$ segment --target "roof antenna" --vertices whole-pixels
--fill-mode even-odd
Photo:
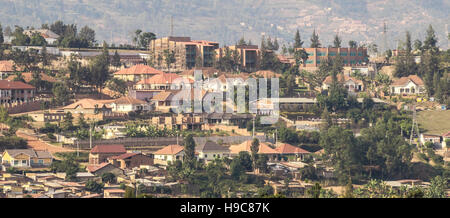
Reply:
[[[171,17],[171,26],[170,29],[171,27],[170,32],[170,36],[173,36],[173,14]]]

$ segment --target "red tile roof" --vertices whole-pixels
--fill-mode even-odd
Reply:
[[[53,83],[58,81],[56,79],[44,73],[40,73],[40,76],[41,80],[42,80]],[[23,72],[22,74],[21,72],[23,79],[24,77],[25,82],[29,83],[29,82],[33,80],[33,73],[29,72]],[[17,76],[15,75],[11,75],[5,80],[9,80],[13,81]]]
[[[179,145],[169,145],[159,150],[154,153],[156,155],[174,155],[179,153],[184,150],[184,147]]]
[[[443,137],[448,138],[450,138],[450,131],[446,133],[443,135]]]
[[[116,156],[109,157],[108,159],[114,160],[115,159],[126,159],[130,157],[132,157],[138,154],[139,153],[126,153]]]
[[[104,163],[101,163],[97,165],[88,165],[86,168],[88,172],[93,173],[111,164],[107,162],[102,162]]]
[[[284,143],[280,145],[279,145],[275,150],[279,152],[281,154],[304,154],[311,153],[303,149],[289,144]]]
[[[409,81],[411,81],[417,85],[421,86],[425,84],[424,83],[422,79],[416,75],[410,75],[407,77],[402,77],[392,83],[392,86],[402,86],[406,85]]]
[[[4,80],[0,80],[0,89],[5,90],[14,90],[31,89],[35,89],[35,87],[31,85],[18,81],[12,81]]]
[[[117,153],[119,154],[126,153],[126,150],[124,146],[122,145],[98,145],[93,148],[92,147],[91,153],[95,154],[100,153]]]
[[[129,68],[123,69],[114,73],[114,74],[119,75],[124,75],[122,74],[129,75],[135,75],[150,74],[154,75],[159,74],[163,74],[163,72],[149,66],[147,65],[139,64]]]
[[[238,145],[234,145],[229,148],[232,154],[237,154],[242,151],[246,151],[250,153],[251,153],[251,146],[252,140],[248,140]],[[260,142],[260,144],[258,154],[278,154],[278,151],[275,150],[268,146],[269,145],[263,142]]]

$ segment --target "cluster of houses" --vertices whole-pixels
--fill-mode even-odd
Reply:
[[[54,173],[47,171],[55,159],[50,152],[31,149],[6,149],[2,154],[2,168],[0,180],[0,195],[4,197],[15,198],[27,197],[38,198],[106,198],[123,197],[125,192],[118,184],[123,183],[131,187],[138,183],[147,186],[172,186],[178,183],[166,182],[165,175],[165,169],[168,164],[177,160],[183,161],[184,154],[184,147],[177,144],[165,146],[158,150],[151,152],[138,152],[131,150],[127,150],[125,146],[109,144],[107,145],[97,145],[89,151],[89,161],[86,166],[86,172],[78,172],[75,176],[75,181],[67,182],[65,173]],[[287,167],[291,165],[301,164],[305,157],[312,154],[296,146],[284,143],[274,145],[268,142],[260,142],[258,154],[269,156],[269,162],[277,163]],[[234,158],[241,152],[251,153],[251,139],[239,144],[231,145],[220,144],[211,140],[207,140],[203,143],[198,143],[195,149],[195,154],[198,160],[207,163],[217,158]],[[106,183],[102,194],[86,191],[85,184],[90,180],[100,182],[105,173],[116,175],[117,183]],[[148,175],[141,175],[143,168]]]

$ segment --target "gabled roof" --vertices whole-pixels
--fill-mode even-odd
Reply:
[[[450,138],[450,131],[444,134],[443,135],[444,138]]]
[[[16,157],[17,155],[24,154],[31,157],[36,158],[52,158],[52,154],[47,151],[45,151],[30,149],[6,149],[4,152],[8,153],[12,158]]]
[[[62,108],[65,109],[75,109],[78,107],[80,107],[84,109],[95,109],[95,105],[99,106],[98,107],[98,108],[107,107],[106,102],[106,101],[97,100],[93,99],[89,99],[85,98],[87,99],[82,99],[76,102],[71,104],[64,107]]]
[[[126,159],[137,155],[140,153],[126,153],[116,156],[109,157],[108,159],[112,160],[119,159]]]
[[[30,89],[35,89],[35,87],[31,85],[24,83],[20,81],[14,81],[4,80],[0,80],[0,89],[5,90],[13,90]]]
[[[402,86],[407,85],[410,81],[419,86],[423,86],[424,84],[423,80],[419,77],[416,75],[410,75],[407,77],[402,77],[392,83],[392,86]]]
[[[166,101],[170,100],[174,93],[174,91],[166,91],[168,90],[160,92],[152,97],[152,100],[155,101]]]
[[[275,150],[279,152],[281,154],[304,154],[311,153],[301,148],[285,143],[282,144],[280,144]]]
[[[90,153],[94,154],[101,153],[115,153],[119,154],[126,153],[126,150],[124,146],[122,145],[96,145],[91,151]]]
[[[154,76],[150,78],[144,79],[136,83],[139,84],[164,84],[183,83],[192,83],[194,82],[190,79],[184,78],[174,73],[163,73]]]
[[[179,153],[184,150],[184,147],[179,145],[169,145],[159,150],[154,153],[156,155],[174,155]]]
[[[41,73],[39,74],[41,79],[42,80],[53,83],[58,81],[56,79],[44,73]],[[26,82],[28,83],[33,80],[33,73],[29,72],[24,72],[20,74],[22,75],[22,76],[25,81]],[[9,80],[13,81],[17,76],[15,75],[11,75],[5,80]]]
[[[344,76],[343,78],[342,78],[342,74],[338,74],[337,77],[337,78],[339,82],[343,80],[344,78],[344,82],[350,81],[351,80],[356,83],[358,84],[362,84],[364,83],[360,80],[356,79],[356,78],[345,75]],[[332,76],[327,76],[325,80],[324,79],[324,83],[329,85],[332,84]]]
[[[139,64],[129,68],[123,69],[114,73],[116,75],[139,75],[150,74],[152,75],[163,74],[163,72],[149,66],[147,65]]]
[[[251,146],[252,140],[248,140],[238,145],[236,145],[230,146],[230,149],[231,153],[236,154],[237,154],[242,151],[246,151],[250,153],[251,153]],[[274,149],[271,148],[268,144],[263,142],[259,142],[260,145],[259,148],[258,154],[276,154],[279,152]]]
[[[133,98],[126,96],[124,96],[120,98],[114,100],[113,103],[118,104],[133,104],[131,105],[140,104],[146,104],[146,102],[138,99]]]
[[[101,163],[97,165],[88,165],[86,168],[88,172],[93,173],[94,173],[99,170],[107,166],[111,165],[113,165],[107,162],[102,162],[104,163]]]
[[[221,145],[213,141],[206,141],[206,142],[201,144],[196,147],[196,151],[199,152],[217,151],[222,151],[227,152],[229,151],[228,147]]]

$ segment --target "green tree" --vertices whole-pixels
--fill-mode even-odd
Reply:
[[[357,48],[357,46],[358,46],[356,41],[352,40],[351,39],[348,43],[349,47],[352,48]]]
[[[91,48],[95,43],[96,42],[95,37],[95,32],[94,30],[90,28],[86,25],[81,29],[79,35],[78,33],[78,37],[82,40],[85,40]]]
[[[92,180],[88,180],[85,185],[85,189],[88,191],[96,193],[101,193],[103,192],[103,188],[105,186],[101,183],[98,183]]]
[[[196,147],[194,139],[192,134],[189,134],[185,137],[184,142],[184,153],[185,151],[184,160],[184,165],[189,169],[194,169],[196,160],[195,153],[195,147]]]
[[[425,197],[432,198],[446,198],[447,196],[446,191],[448,187],[447,182],[447,178],[441,176],[437,176],[431,180],[431,184],[430,186],[425,193]]]
[[[399,55],[399,56],[396,61],[394,75],[397,77],[402,77],[417,73],[417,67],[412,52],[412,48],[411,37],[410,32],[406,31],[406,39],[404,51],[404,54]]]
[[[113,57],[112,56],[111,65],[117,68],[121,66],[120,57],[120,55],[118,54],[117,50],[116,50]]]
[[[64,106],[70,99],[70,93],[68,89],[65,85],[61,83],[56,83],[58,84],[55,84],[52,90],[54,97],[52,100],[53,104],[57,106]]]
[[[315,28],[313,32],[310,41],[311,39],[311,43],[310,47],[313,48],[317,48],[321,47],[321,44],[319,40],[319,35],[317,34]]]
[[[251,144],[250,150],[251,148],[251,153],[253,165],[253,169],[255,169],[256,171],[257,167],[258,154],[260,143],[259,145],[259,140],[256,138],[254,138]]]
[[[336,34],[334,38],[333,45],[334,48],[340,48],[341,46],[342,41],[338,34]]]
[[[302,42],[301,38],[298,28],[295,34],[294,41],[294,48],[301,48],[303,45],[303,40]]]
[[[170,51],[167,49],[163,51],[164,59],[165,60],[168,71],[170,71],[171,64],[175,63],[176,61],[175,57],[175,53],[174,51]]]
[[[4,38],[2,25],[0,23],[0,44],[3,44],[4,42]]]
[[[104,86],[106,81],[107,81],[110,74],[109,70],[110,60],[108,46],[105,41],[103,44],[102,54],[98,56],[95,57],[89,64],[89,70],[91,74],[91,81],[90,79],[91,84],[95,86],[99,92],[99,94],[101,90]]]
[[[123,80],[116,78],[112,78],[106,82],[106,87],[111,90],[119,93],[122,95],[124,95],[127,91],[128,88],[127,83]]]
[[[116,176],[112,173],[103,173],[101,177],[102,178],[102,182],[105,183],[115,183],[116,181]]]
[[[30,45],[35,46],[42,46],[46,45],[46,41],[44,37],[38,32],[33,32],[30,39]]]

